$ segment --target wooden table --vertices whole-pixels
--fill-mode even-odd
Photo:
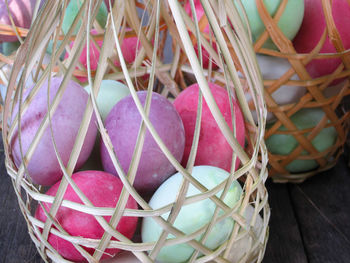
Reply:
[[[347,165],[348,155],[343,155],[337,166],[330,170],[314,177],[301,184],[296,185],[288,184],[273,184],[269,179],[267,186],[270,196],[269,200],[272,211],[270,226],[270,237],[263,263],[350,263],[350,170]],[[0,191],[0,261],[8,263],[30,262],[32,263],[43,262],[37,252],[27,232],[25,221],[18,207],[16,197],[10,179],[7,175],[3,161],[4,157],[1,152],[0,157],[0,176],[1,180]]]

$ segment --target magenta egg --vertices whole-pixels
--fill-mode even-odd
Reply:
[[[123,188],[123,184],[119,178],[105,172],[99,171],[83,171],[72,174],[72,179],[83,193],[91,202],[96,207],[114,208],[116,206]],[[72,236],[76,236],[94,239],[101,239],[105,231],[93,215],[81,212],[64,206],[60,206],[55,218],[62,228]],[[76,262],[88,262],[75,247],[68,241],[54,234],[49,233],[48,242],[57,250],[60,255],[69,260]],[[117,231],[129,239],[134,235],[137,225],[137,217],[132,217],[122,216],[116,228]],[[69,185],[64,193],[63,200],[67,200],[81,204],[84,204],[70,185]],[[48,203],[43,203],[43,207],[38,205],[35,215],[36,218],[43,222],[47,221],[47,217],[43,209],[44,206],[48,211],[52,205]],[[117,248],[108,248],[103,255],[102,259],[111,257],[122,251]],[[49,196],[56,196],[60,183],[59,181],[45,193]],[[126,204],[126,208],[133,209],[137,209],[137,203],[130,195]],[[90,247],[83,247],[91,256],[96,250]],[[109,216],[103,216],[107,223],[112,218]],[[116,240],[113,236],[111,240]]]

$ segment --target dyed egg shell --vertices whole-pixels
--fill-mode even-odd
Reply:
[[[274,134],[266,139],[266,145],[270,153],[280,155],[289,155],[299,144],[297,140],[292,135],[280,134]],[[290,117],[291,121],[296,125],[299,130],[313,128],[318,124],[325,114],[321,109],[317,108],[310,108],[308,109],[302,109]],[[337,133],[334,127],[329,127],[323,129],[312,141],[312,145],[320,152],[324,151],[335,144],[337,137]],[[314,160],[301,160],[296,159],[287,165],[286,168],[289,172],[294,173],[304,172],[309,171],[315,169],[320,165]],[[278,130],[286,130],[285,126],[281,126]],[[308,153],[304,150],[300,155],[305,155]]]
[[[287,72],[291,67],[291,66],[287,59],[280,58],[276,57],[261,55],[257,55],[257,59],[261,72],[262,76],[264,80],[277,80]],[[293,86],[283,85],[276,90],[276,91],[271,94],[276,103],[280,106],[293,103],[298,102],[302,96],[306,94],[306,88],[299,86]],[[271,121],[276,118],[269,112],[267,116],[267,121]],[[290,78],[292,80],[300,80],[296,74]]]
[[[136,143],[142,118],[138,111],[131,95],[121,100],[112,108],[105,121],[105,127],[109,135],[117,157],[125,173],[128,171],[133,156]],[[185,140],[185,134],[183,125],[180,117],[173,105],[164,97],[156,93],[152,93],[152,97],[149,118],[155,129],[166,146],[176,159],[180,162],[183,155]],[[147,129],[145,136],[144,144],[142,150],[141,156],[136,175],[134,186],[138,191],[148,193],[152,192],[166,179],[175,172],[175,169],[159,147]],[[105,145],[101,142],[101,158],[104,170],[113,174],[118,175],[108,153]],[[146,99],[147,91],[139,91],[137,94],[143,106]]]
[[[83,193],[92,203],[96,207],[102,207],[115,208],[118,201],[124,184],[118,178],[105,172],[99,171],[86,171],[73,174],[72,179]],[[69,235],[74,236],[95,239],[100,239],[105,232],[94,216],[65,207],[60,206],[55,218],[60,225]],[[55,235],[50,233],[47,241],[58,251],[58,253],[66,259],[78,262],[88,262],[73,245],[68,241]],[[129,217],[123,216],[115,229],[129,239],[134,235],[137,224],[137,217]],[[78,196],[69,184],[62,200],[67,200],[78,203],[83,204],[82,200]],[[47,218],[42,206],[38,206],[35,215],[36,218],[45,223]],[[105,250],[102,259],[111,257],[121,251],[116,248],[110,248]],[[61,183],[59,181],[46,192],[46,195],[55,196]],[[126,204],[126,208],[133,209],[137,209],[137,202],[130,196]],[[86,247],[82,247],[92,255],[96,249]],[[43,202],[43,206],[49,211],[51,204]],[[108,223],[111,218],[110,216],[103,216]]]
[[[320,40],[323,33],[326,28],[326,24],[322,5],[322,1],[314,0],[305,0],[305,13],[303,22],[299,31],[293,42],[295,48],[298,53],[309,53],[314,49]],[[346,0],[335,0],[331,2],[332,10],[332,15],[336,27],[338,31],[344,47],[346,49],[350,49],[350,3]],[[312,78],[318,78],[332,73],[341,63],[341,58],[328,58],[326,59],[314,59],[307,64],[306,68]],[[331,41],[328,35],[319,53],[336,53],[336,50]]]
[[[113,80],[102,80],[99,92],[96,101],[97,101],[97,105],[103,121],[105,120],[108,114],[115,104],[120,100],[130,94],[129,88],[127,86],[120,82]],[[89,93],[91,92],[91,87],[89,86],[85,86],[85,90]]]
[[[81,7],[84,1],[82,0],[72,0],[74,1],[69,1],[69,2],[65,11],[65,15],[63,19],[62,26],[62,30],[64,34],[67,34],[75,19],[78,14]],[[104,2],[102,2],[99,8],[98,12],[96,16],[96,20],[101,27],[101,28],[105,28],[106,22],[107,22],[108,12],[107,8]],[[81,26],[82,21],[80,20],[79,19],[78,23],[73,32],[73,36],[77,34]],[[50,40],[47,50],[48,53],[52,54],[53,44],[54,43]],[[61,45],[61,41],[58,41],[57,48]],[[64,54],[63,53],[62,56],[62,60],[64,56]]]
[[[195,165],[210,165],[222,168],[227,171],[230,171],[231,167],[233,151],[217,124],[203,96],[201,127],[197,153],[195,161]],[[199,91],[199,84],[193,84],[182,91],[174,101],[174,106],[179,113],[183,122],[185,129],[186,140],[184,156],[182,160],[182,164],[185,168],[188,160],[192,144],[195,128]],[[230,103],[228,92],[223,88],[213,83],[209,83],[209,87],[220,110],[226,122],[232,131],[233,131]],[[239,106],[233,98],[233,103],[235,115],[236,138],[241,146],[244,147],[245,139],[245,126],[243,116]],[[239,163],[238,158],[235,167],[237,170]]]
[[[279,20],[278,26],[286,37],[291,40],[296,36],[303,20],[304,12],[304,0],[288,0],[282,15]],[[243,6],[247,15],[248,20],[254,42],[258,39],[265,30],[265,26],[260,16],[256,5],[256,1],[242,1]],[[274,17],[279,8],[280,4],[284,1],[280,0],[263,0],[264,5],[271,16]],[[276,46],[270,38],[264,43],[263,47],[272,49],[276,49]],[[244,12],[241,8],[237,0],[234,0],[235,4],[244,22]]]
[[[140,49],[140,44],[137,37],[124,38],[121,47],[122,53],[126,63],[131,63],[135,60],[137,49]],[[101,48],[103,41],[96,41],[99,47],[98,48],[93,41],[94,40],[90,40],[89,47],[89,53],[90,69],[93,71],[97,70],[100,53],[99,48]],[[80,63],[87,69],[88,64],[87,49],[87,45],[85,45],[79,58]],[[88,78],[86,77],[76,76],[82,83],[87,82]],[[120,62],[117,60],[115,60],[114,63],[116,66],[120,66]],[[97,34],[97,30],[92,30],[91,33],[93,35]],[[69,58],[69,53],[65,53],[65,58]],[[74,41],[70,45],[71,49],[73,47]]]
[[[72,0],[74,1],[69,1],[69,2],[65,11],[65,15],[63,19],[62,26],[62,30],[65,34],[68,32],[74,21],[79,12],[79,10],[84,2],[83,0]],[[107,21],[108,13],[107,7],[104,2],[103,0],[102,2],[97,13],[96,18],[96,19],[100,26],[103,28],[105,27]],[[75,26],[74,34],[76,34],[81,26],[82,21],[79,21],[76,27]]]
[[[173,225],[178,229],[187,235],[195,232],[207,224],[211,222],[216,208],[215,202],[208,198],[207,199],[183,206],[182,207]],[[176,199],[184,177],[178,172],[167,180],[159,187],[150,200],[149,204],[153,209],[157,209],[173,203]],[[195,166],[192,171],[192,176],[202,184],[209,190],[214,188],[229,177],[229,173],[219,168],[211,166]],[[179,244],[175,245],[164,246],[160,251],[156,259],[161,262],[184,262],[188,260],[192,254],[194,250],[189,244]],[[208,248],[215,249],[229,238],[232,229],[235,221],[231,218],[226,218],[214,225],[205,243]],[[143,220],[141,232],[143,242],[152,242],[157,241],[161,234],[163,229],[152,217],[147,217]],[[240,198],[242,193],[242,189],[240,185],[237,181],[233,181],[224,200],[225,204],[230,207],[234,207]],[[187,192],[186,197],[190,197],[201,193],[197,188],[190,184]],[[163,219],[168,220],[169,212],[161,215]],[[199,240],[203,234],[200,234],[194,239]],[[220,209],[219,216],[225,214]],[[215,196],[220,197],[222,190]],[[175,237],[169,233],[168,238]]]
[[[258,255],[259,251],[259,246],[252,250],[251,249],[255,241],[250,234],[244,236],[240,239],[234,242],[227,258],[231,262],[238,262],[249,252],[249,257],[253,258],[254,256]],[[265,236],[262,232],[264,228],[263,227],[263,221],[260,215],[258,214],[255,219],[255,222],[252,222],[253,219],[254,209],[251,205],[248,205],[245,211],[244,215],[246,222],[246,229],[250,229],[255,236],[260,240],[261,244],[263,244]],[[128,251],[123,251],[122,253],[118,253],[114,258],[108,259],[104,263],[113,263],[123,262],[134,263],[139,263],[140,261],[132,252]],[[160,260],[155,262],[160,263]]]
[[[2,43],[2,52],[5,56],[9,56],[10,55],[19,48],[20,44],[19,40],[14,42],[6,42]]]
[[[239,262],[248,252],[251,259],[259,253],[259,246],[252,250],[251,249],[256,240],[253,240],[252,236],[249,234],[234,242],[227,258],[231,262]],[[254,213],[254,208],[250,205],[248,205],[245,210],[244,217],[246,221],[246,229],[250,229],[253,233],[258,239],[261,244],[264,244],[265,235],[262,234],[263,228],[263,221],[260,215],[258,213],[254,222],[252,222]]]
[[[69,81],[57,108],[51,119],[54,138],[60,156],[64,165],[67,165],[83,116],[88,98],[87,92],[77,82]],[[32,157],[27,166],[27,170],[33,182],[42,185],[51,185],[60,180],[63,174],[59,165],[54,149],[52,141],[50,128],[48,125],[36,148]],[[48,82],[46,81],[39,90],[21,118],[21,144],[24,155],[27,152],[47,112],[47,98]],[[82,166],[89,156],[94,144],[97,132],[94,115],[93,115],[75,168],[77,169]],[[20,147],[20,142],[17,127],[10,142],[14,162],[18,168],[22,162]],[[51,104],[58,90],[63,78],[59,77],[55,77],[51,79],[50,96],[50,102]],[[31,87],[23,97],[24,99],[32,89]],[[15,109],[18,110],[18,104]],[[13,117],[15,117],[16,111]]]
[[[43,0],[7,0],[10,12],[13,19],[14,23],[17,27],[28,28],[30,27],[32,20],[35,6],[37,1],[41,1],[40,5],[42,4]],[[0,0],[0,24],[12,25],[8,12],[7,6],[6,4],[6,0]],[[9,36],[0,34],[0,42],[13,42],[18,40],[17,36]]]

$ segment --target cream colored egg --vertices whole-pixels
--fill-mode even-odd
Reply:
[[[97,105],[103,121],[105,120],[107,116],[110,111],[118,101],[130,94],[129,88],[124,84],[120,82],[113,80],[102,80],[97,98]],[[92,88],[88,85],[84,87],[89,94]]]
[[[265,80],[277,80],[287,72],[291,67],[290,63],[287,59],[257,54],[257,61],[261,71],[262,77]],[[297,86],[281,85],[273,94],[272,92],[272,97],[279,106],[280,106],[296,102],[306,93],[305,87]],[[267,119],[268,122],[273,121],[275,118],[272,113],[268,112]],[[297,80],[299,79],[297,75],[293,75],[290,79],[293,80]],[[251,96],[247,92],[246,96],[248,100],[251,100]],[[257,121],[256,114],[254,112],[253,116],[256,122]]]
[[[246,228],[250,230],[238,240],[234,243],[229,253],[228,260],[233,263],[238,262],[244,257],[247,259],[242,262],[251,262],[248,260],[253,258],[257,255],[259,251],[259,245],[253,249],[252,248],[255,242],[254,238],[257,238],[262,245],[264,241],[263,225],[263,221],[260,215],[257,215],[254,224],[252,221],[254,213],[254,209],[250,204],[246,209],[245,214],[246,224]],[[253,224],[253,226],[250,225]]]
[[[8,64],[6,64],[1,67],[0,68],[0,83],[2,82],[3,84],[0,88],[1,98],[5,99],[7,88],[11,73],[12,69],[12,65]],[[36,74],[36,69],[38,64],[37,64],[33,66],[33,71],[28,73],[28,76],[26,82],[25,87],[31,87],[36,83],[34,79],[34,74]],[[43,60],[42,65],[47,65],[50,61],[51,57],[50,55],[46,53]],[[19,75],[18,73],[18,81],[22,73],[22,69]],[[38,76],[39,77],[42,71],[41,70]]]

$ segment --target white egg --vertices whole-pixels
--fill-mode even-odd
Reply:
[[[9,81],[12,69],[12,65],[8,64],[6,64],[1,67],[0,68],[0,80],[4,85],[1,86],[1,96],[4,100],[6,95],[8,83]],[[34,70],[30,73],[29,72],[28,77],[26,81],[25,87],[32,87],[35,83],[34,78],[34,74],[36,74],[36,66],[33,67]],[[43,60],[42,65],[47,65],[50,61],[51,57],[50,55],[46,53]],[[18,75],[18,81],[22,73],[23,67],[21,71]],[[41,70],[38,76],[39,77],[42,71]]]
[[[129,88],[124,84],[120,82],[113,80],[102,80],[99,92],[97,98],[97,106],[102,119],[104,121],[110,111],[118,101],[130,94]],[[92,88],[88,85],[84,87],[89,94]]]
[[[262,77],[265,80],[277,80],[287,72],[291,67],[290,63],[287,59],[270,56],[257,54],[257,61],[261,71]],[[306,88],[299,86],[295,86],[281,85],[276,91],[271,94],[276,103],[280,106],[296,102],[306,93]],[[269,112],[267,116],[267,121],[271,121],[274,120],[274,115]],[[294,80],[299,80],[298,76],[295,74],[289,79]],[[247,99],[251,100],[250,94],[246,94]],[[256,122],[256,115],[254,112],[253,116]]]
[[[234,242],[233,246],[231,248],[228,258],[229,262],[237,262],[244,257],[248,253],[252,246],[255,241],[248,231],[247,235],[245,235],[240,239]],[[260,215],[257,215],[256,219],[253,226],[251,226],[252,221],[254,213],[254,208],[250,205],[248,205],[245,212],[246,228],[251,230],[251,233],[259,240],[262,245],[264,241],[264,233],[262,233],[263,227],[263,221]],[[259,246],[253,250],[253,253],[250,253],[247,258],[251,258],[256,256],[259,251]]]

